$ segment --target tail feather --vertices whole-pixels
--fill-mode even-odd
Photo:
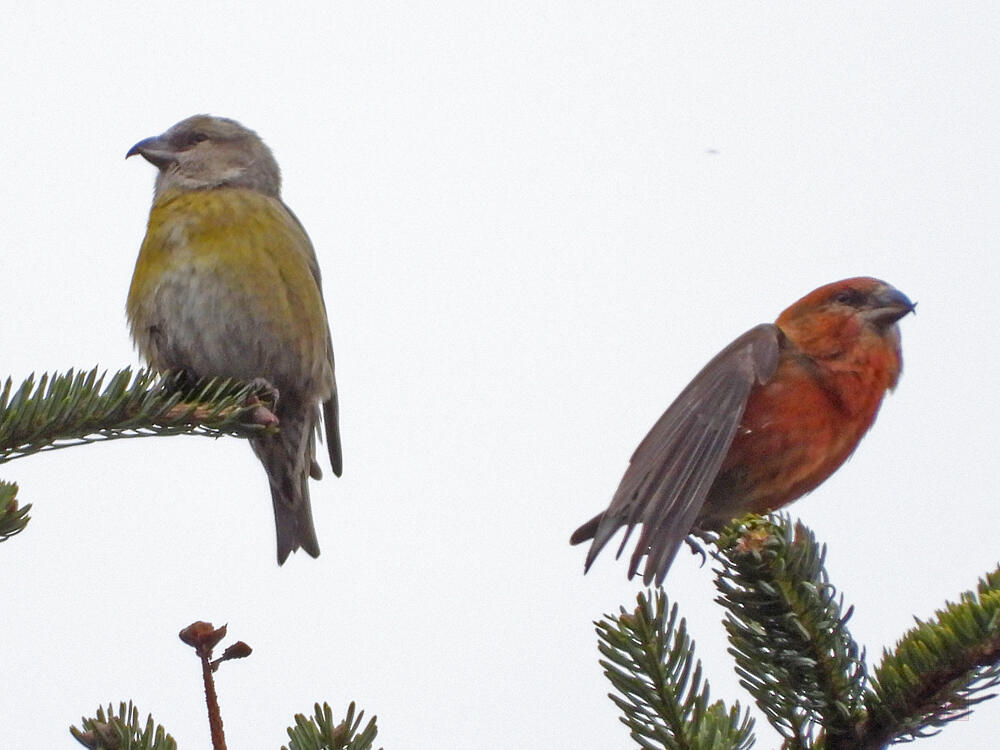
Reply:
[[[593,540],[585,561],[584,572],[588,571],[601,550],[622,524],[618,523],[610,524],[606,522],[606,513],[601,512],[580,527],[573,533],[570,539],[570,545],[576,545]]]
[[[600,513],[576,530],[572,535],[570,541],[570,545],[576,545],[594,538],[598,527],[603,518],[604,514]]]
[[[279,433],[251,440],[251,446],[264,467],[270,483],[276,530],[278,565],[283,564],[291,552],[301,548],[313,557],[319,557],[320,551],[312,517],[308,484],[313,458],[314,442],[312,438],[315,424],[314,409],[299,410],[281,409],[278,405]]]
[[[274,510],[277,544],[277,558],[279,566],[283,564],[291,552],[302,549],[315,559],[321,554],[313,522],[308,491],[303,483],[301,501],[297,507],[288,507],[287,498],[272,487],[272,499]]]

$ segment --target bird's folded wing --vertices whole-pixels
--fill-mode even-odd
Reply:
[[[342,451],[339,427],[339,404],[335,376],[334,358],[331,334],[327,322],[327,351],[330,367],[332,394],[322,405],[325,438],[331,464],[334,474],[339,477],[342,473]],[[324,312],[328,316],[322,290],[322,277],[314,247],[309,239],[301,222],[295,214],[286,204],[282,203],[284,208],[307,239],[307,262],[320,292],[320,297],[323,302]]]
[[[661,583],[682,541],[690,533],[731,444],[753,385],[769,381],[777,368],[780,332],[774,325],[764,324],[752,329],[735,340],[706,365],[664,413],[637,448],[608,509],[598,525],[586,562],[587,568],[618,528],[624,525],[628,529],[616,555],[621,553],[634,527],[641,524],[642,529],[628,569],[630,578],[636,573],[643,556],[647,557],[643,577],[647,586],[654,578]]]
[[[323,404],[324,423],[327,446],[332,468],[335,475],[339,477],[342,473],[342,452],[339,428],[339,407],[338,396],[335,385],[332,397]]]

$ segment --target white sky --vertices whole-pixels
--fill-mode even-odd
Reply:
[[[293,715],[327,700],[339,714],[351,700],[380,719],[379,743],[387,748],[632,748],[599,670],[592,621],[633,601],[638,588],[607,552],[584,578],[584,549],[568,547],[569,532],[607,504],[635,445],[685,383],[722,345],[822,283],[858,274],[880,276],[919,301],[919,314],[902,322],[906,368],[900,387],[850,464],[793,510],[828,544],[831,578],[857,608],[850,627],[873,660],[913,622],[970,587],[997,562],[997,349],[1000,15],[994,3],[711,3],[179,3],[8,3],[0,30],[2,263],[6,303],[0,325],[5,374],[134,363],[123,304],[147,214],[155,169],[123,155],[133,143],[199,111],[236,118],[261,133],[284,168],[286,200],[310,231],[323,269],[341,390],[346,475],[312,485],[322,557],[275,565],[273,523],[265,475],[243,442],[187,438],[125,441],[29,458],[2,467],[36,509],[28,531],[2,546],[0,630],[5,637],[0,745],[13,748],[76,747],[65,728],[101,704],[132,698],[188,748],[209,746],[198,665],[175,633],[197,618],[223,624],[256,650],[250,659],[223,667],[218,680],[230,748],[280,747]],[[689,621],[716,697],[744,700],[726,651],[710,571],[682,552],[666,584]],[[995,743],[1000,704],[992,701],[920,748],[988,747]],[[762,720],[759,747],[778,744]]]

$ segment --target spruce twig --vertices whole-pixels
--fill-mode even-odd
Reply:
[[[328,704],[315,704],[313,717],[307,718],[300,713],[295,716],[296,725],[287,729],[290,740],[288,746],[282,746],[281,750],[370,750],[377,735],[376,716],[372,717],[361,730],[360,726],[365,712],[361,711],[355,715],[355,703],[349,705],[345,718],[338,723],[334,723],[332,710]]]
[[[109,703],[106,713],[102,707],[98,708],[95,718],[82,718],[82,730],[70,726],[70,733],[83,746],[92,750],[177,750],[177,744],[162,726],[155,725],[150,715],[143,727],[140,723],[138,709],[130,702],[120,704],[117,715]]]
[[[1000,685],[1000,567],[982,579],[976,588],[908,631],[870,676],[863,655],[846,627],[851,613],[829,581],[823,564],[826,550],[805,527],[780,514],[766,518],[751,515],[726,527],[716,538],[718,602],[727,610],[725,621],[740,681],[783,738],[782,750],[884,750],[888,745],[936,734],[945,723],[967,715],[975,705],[994,696],[993,689]],[[644,749],[681,750],[746,747],[753,742],[749,718],[739,725],[739,706],[715,726],[713,744],[703,744],[707,724],[697,722],[717,708],[720,721],[726,714],[721,702],[708,706],[707,684],[701,688],[701,668],[676,606],[668,610],[662,589],[655,598],[640,594],[638,608],[598,623],[599,646],[606,675],[621,696],[611,696],[636,742]]]
[[[642,748],[670,750],[743,750],[751,746],[753,721],[736,705],[729,711],[721,701],[709,703],[709,684],[703,681],[701,663],[695,660],[693,643],[687,634],[685,620],[678,620],[677,606],[668,609],[666,595],[661,589],[655,595],[639,593],[635,610],[629,613],[622,607],[618,615],[606,615],[604,620],[596,623],[604,673],[621,696],[608,695],[623,713],[622,720]]]
[[[18,488],[17,484],[0,480],[0,543],[22,531],[30,520],[28,515],[31,505],[19,506],[17,495]]]
[[[228,434],[243,437],[258,435],[277,423],[270,411],[275,393],[260,384],[217,379],[202,381],[187,388],[182,374],[170,374],[160,377],[147,369],[133,373],[129,367],[109,377],[95,368],[87,372],[69,371],[65,374],[30,376],[15,390],[9,377],[0,391],[0,463],[39,452],[118,438],[160,435],[191,434],[215,437]]]
[[[209,720],[211,738],[214,750],[226,750],[226,745],[220,708],[214,682],[214,673],[222,662],[249,656],[252,652],[249,646],[240,640],[226,649],[222,657],[212,660],[213,650],[227,634],[227,625],[215,629],[210,622],[196,621],[180,631],[179,638],[194,649],[201,663],[204,689]]]
[[[938,733],[944,724],[969,715],[973,706],[995,696],[990,690],[1000,684],[1000,567],[980,580],[977,590],[964,593],[957,603],[948,603],[928,621],[916,620],[917,624],[902,637],[892,652],[884,651],[882,663],[874,670],[871,689],[865,699],[868,716],[860,725],[858,750],[874,750],[893,742],[905,741]]]
[[[784,739],[787,748],[811,748],[820,730],[824,731],[826,748],[849,747],[853,740],[855,723],[861,718],[862,698],[867,678],[863,657],[845,625],[853,610],[842,611],[842,600],[829,582],[824,566],[825,550],[808,529],[782,516],[767,518],[751,516],[725,530],[719,539],[721,568],[716,571],[717,601],[728,610],[725,623],[742,685],[754,696],[757,704]]]

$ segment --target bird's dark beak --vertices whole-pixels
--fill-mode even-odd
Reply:
[[[164,169],[176,160],[176,154],[167,142],[160,135],[142,140],[131,147],[127,153],[126,158],[136,155],[140,155],[159,169]]]
[[[874,324],[882,326],[888,326],[893,324],[909,313],[914,312],[916,305],[904,294],[893,287],[887,285],[873,295],[873,305],[871,309],[865,312],[865,316]]]

